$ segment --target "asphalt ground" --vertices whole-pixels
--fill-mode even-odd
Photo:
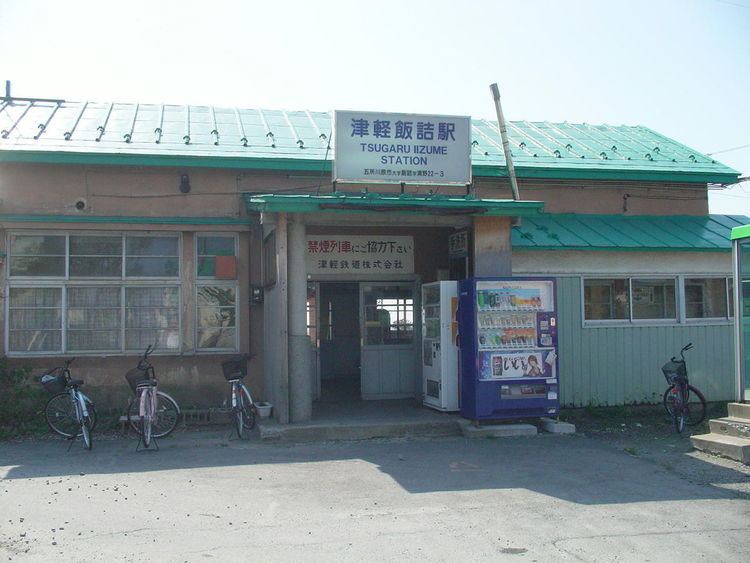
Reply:
[[[384,560],[411,559],[439,561],[473,560],[580,561],[747,561],[750,557],[750,473],[745,466],[690,451],[682,437],[673,446],[649,434],[640,442],[617,424],[612,433],[491,439],[433,438],[286,445],[227,439],[228,428],[184,432],[160,441],[160,451],[135,451],[136,440],[116,436],[98,437],[91,453],[56,439],[0,443],[0,554],[7,560],[52,561],[197,561]]]

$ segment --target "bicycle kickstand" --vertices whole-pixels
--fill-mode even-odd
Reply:
[[[152,437],[151,443],[148,447],[144,446],[142,449],[140,445],[143,445],[143,441],[142,436],[139,435],[139,439],[135,452],[142,451],[152,451],[152,446],[154,449],[153,451],[159,451],[158,443],[156,439]]]

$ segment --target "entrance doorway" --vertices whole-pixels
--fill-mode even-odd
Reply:
[[[319,344],[320,400],[324,402],[358,400],[361,396],[359,297],[359,283],[348,283],[330,282],[319,284],[318,314],[320,331]]]
[[[308,292],[308,329],[316,353],[316,398],[322,402],[345,402],[374,399],[391,399],[413,397],[416,389],[415,330],[414,318],[415,302],[415,287],[413,282],[319,282],[310,284]]]

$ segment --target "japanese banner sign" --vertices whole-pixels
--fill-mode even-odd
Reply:
[[[335,111],[335,139],[334,180],[342,182],[364,182],[434,184],[467,184],[471,182],[471,132],[470,117],[430,115]]]
[[[391,236],[375,235],[371,236],[353,235],[307,235],[307,274],[339,274],[343,275],[392,274],[412,274],[414,270],[414,246],[413,237],[405,236]]]

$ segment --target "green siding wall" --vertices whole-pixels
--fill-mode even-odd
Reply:
[[[686,353],[690,381],[703,392],[708,401],[728,401],[734,398],[734,370],[732,325],[628,326],[600,328],[582,328],[581,277],[562,277],[557,279],[561,403],[566,406],[611,405],[660,402],[666,383],[660,367],[685,344],[692,341],[696,348]]]

